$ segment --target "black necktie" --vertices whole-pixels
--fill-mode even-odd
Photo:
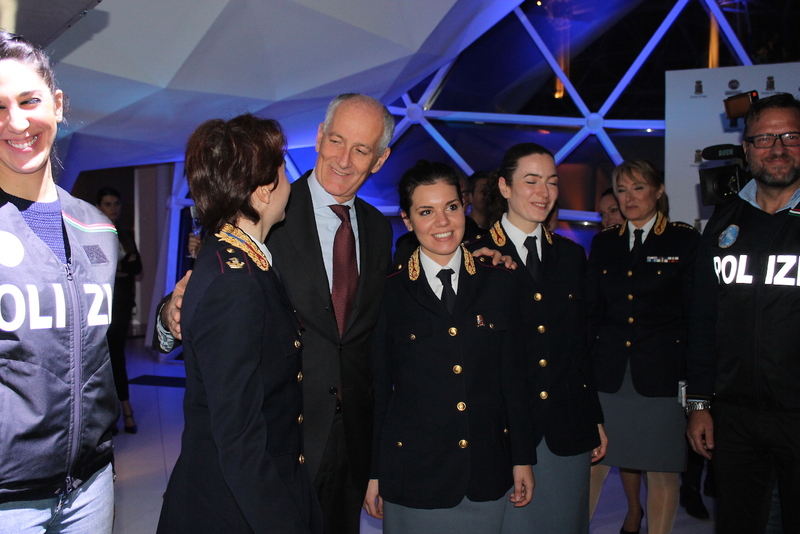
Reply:
[[[451,269],[447,268],[439,271],[439,272],[436,276],[439,278],[443,285],[441,300],[450,314],[453,313],[456,295],[452,286],[451,276],[455,272]]]
[[[528,251],[526,263],[526,267],[535,280],[538,280],[540,275],[541,262],[539,256],[536,244],[537,244],[537,236],[530,236],[525,239],[525,246]]]
[[[637,258],[641,252],[642,245],[643,241],[642,238],[644,231],[643,229],[635,229],[634,232],[634,242],[633,247],[631,251],[631,255],[633,259]]]

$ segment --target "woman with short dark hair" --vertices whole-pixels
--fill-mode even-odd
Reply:
[[[268,533],[321,533],[321,516],[302,452],[302,327],[271,263],[271,255],[263,242],[271,227],[283,219],[290,188],[284,169],[285,138],[277,122],[244,114],[229,121],[211,120],[201,125],[188,140],[185,168],[190,191],[199,211],[200,222],[211,234],[200,252],[184,296],[181,321],[187,381],[184,403],[185,424],[181,453],[169,481],[158,529],[162,533]]]

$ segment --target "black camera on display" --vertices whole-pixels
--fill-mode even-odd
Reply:
[[[710,161],[731,161],[726,165],[699,169],[701,200],[703,205],[708,206],[722,204],[733,199],[752,178],[746,168],[744,149],[739,145],[726,144],[710,146],[702,150],[702,159]],[[731,120],[735,120],[744,116],[752,103],[758,99],[758,91],[750,91],[730,97],[724,100],[726,117]]]

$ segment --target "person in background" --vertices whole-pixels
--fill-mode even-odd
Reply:
[[[128,377],[126,366],[125,347],[133,309],[135,305],[135,277],[142,272],[142,262],[137,248],[133,231],[119,226],[119,220],[121,213],[121,196],[115,188],[105,187],[98,190],[96,205],[111,221],[117,229],[120,247],[114,286],[111,323],[108,330],[107,337],[116,391],[122,408],[123,428],[126,433],[136,434],[138,430],[130,400]],[[116,426],[112,432],[116,435]]]
[[[217,119],[202,123],[189,138],[185,160],[187,180],[201,222],[210,235],[197,260],[183,299],[183,334],[187,381],[184,408],[185,423],[180,454],[168,483],[158,529],[158,533],[272,533],[301,534],[322,532],[321,514],[303,456],[302,395],[302,326],[273,266],[270,251],[262,242],[273,225],[283,220],[290,189],[284,170],[285,137],[277,121],[244,115],[225,121]]]
[[[0,238],[0,272],[2,303],[0,326],[0,534],[30,532],[72,534],[111,534],[114,505],[111,429],[120,414],[106,340],[119,245],[114,226],[93,206],[73,197],[54,183],[51,156],[59,122],[63,120],[65,94],[56,88],[50,62],[43,51],[17,35],[0,30]]]
[[[532,426],[537,462],[533,469],[536,480],[536,492],[530,505],[523,508],[506,505],[502,533],[507,534],[557,533],[586,534],[589,527],[589,485],[591,464],[604,457],[607,441],[603,426],[603,417],[586,343],[585,252],[581,246],[564,237],[554,234],[545,227],[545,221],[553,216],[559,193],[557,169],[552,153],[543,146],[533,143],[523,143],[512,146],[504,156],[498,180],[489,184],[487,194],[492,210],[504,213],[490,230],[488,236],[474,245],[498,248],[501,253],[511,256],[519,266],[515,272],[522,301],[522,312],[528,387],[527,397],[533,416]]]
[[[598,212],[601,217],[601,225],[604,229],[614,225],[620,225],[624,223],[624,219],[620,212],[619,204],[612,188],[607,188],[602,194],[598,204]]]
[[[405,172],[398,186],[401,214],[408,229],[414,232],[421,244],[408,261],[393,270],[387,279],[381,315],[373,336],[373,363],[375,406],[372,474],[364,506],[371,516],[383,519],[386,534],[420,534],[448,532],[483,534],[500,533],[507,498],[518,508],[529,504],[533,491],[532,463],[536,460],[528,409],[524,393],[525,375],[520,338],[522,332],[519,293],[511,271],[474,258],[462,244],[465,220],[456,172],[446,164],[422,160]]]
[[[588,325],[589,342],[593,345],[592,358],[610,446],[604,460],[592,468],[591,510],[595,507],[610,466],[619,467],[629,508],[620,533],[638,532],[645,513],[639,498],[642,473],[647,479],[647,530],[649,534],[665,534],[671,531],[678,504],[679,473],[685,468],[686,442],[683,433],[685,418],[678,400],[679,384],[685,377],[685,355],[688,331],[688,319],[699,233],[687,224],[667,221],[663,175],[645,160],[625,161],[615,169],[612,178],[616,196],[627,223],[600,231],[593,239],[587,274]]]
[[[488,171],[477,171],[468,177],[468,188],[469,194],[466,202],[471,206],[471,210],[468,215],[471,220],[476,223],[477,227],[483,230],[488,229],[491,225],[488,208],[486,200],[486,186],[492,172]]]

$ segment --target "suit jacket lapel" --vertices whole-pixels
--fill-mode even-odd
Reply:
[[[320,297],[328,306],[332,306],[328,277],[324,266],[310,191],[307,183],[310,176],[310,171],[293,184],[290,199],[291,209],[287,210],[287,218],[284,230],[288,234],[298,256],[308,260],[299,265],[289,266],[295,269],[305,269],[318,292]]]

